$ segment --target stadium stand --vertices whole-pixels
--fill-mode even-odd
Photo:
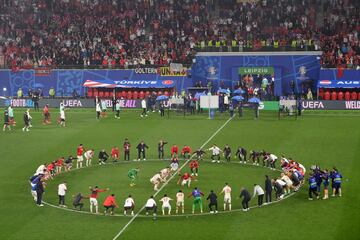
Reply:
[[[360,58],[360,46],[358,33],[360,29],[360,1],[340,0],[300,0],[264,0],[243,2],[234,0],[198,0],[194,1],[184,0],[124,0],[78,0],[74,1],[64,0],[24,0],[20,1],[3,1],[0,11],[0,66],[14,69],[39,67],[108,68],[132,68],[141,65],[167,65],[172,62],[191,64],[196,51],[250,51],[323,50],[321,62],[324,68],[359,68]]]

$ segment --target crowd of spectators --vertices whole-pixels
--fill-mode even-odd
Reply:
[[[233,0],[61,0],[3,0],[0,12],[0,54],[5,60],[5,66],[12,68],[28,68],[46,66],[58,67],[71,66],[97,66],[117,68],[128,68],[141,65],[167,65],[172,62],[191,64],[196,52],[209,47],[224,51],[277,49],[282,50],[292,49],[301,50],[322,50],[324,53],[321,60],[324,67],[343,67],[354,68],[359,67],[359,58],[360,54],[358,36],[360,29],[360,1],[334,0],[325,1],[321,0],[264,0],[241,2]]]

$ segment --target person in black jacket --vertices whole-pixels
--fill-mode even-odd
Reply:
[[[42,203],[42,196],[44,192],[44,181],[42,176],[38,181],[39,181],[36,185],[37,200],[36,202],[37,206],[41,206],[39,207],[45,206]]]
[[[271,180],[268,175],[265,175],[265,195],[266,203],[264,204],[267,204],[271,202],[272,200],[272,185]]]
[[[227,145],[226,144],[223,150],[224,154],[224,156],[227,162],[230,162],[231,156],[231,148]]]
[[[105,163],[109,157],[110,156],[106,153],[105,149],[102,149],[99,153],[98,158],[99,156],[99,165],[105,164]]]
[[[241,188],[240,196],[239,196],[240,198],[243,197],[242,203],[243,209],[243,211],[249,211],[250,209],[249,210],[249,206],[248,204],[251,199],[251,195],[250,194],[245,188]]]
[[[168,143],[168,142],[161,140],[160,140],[158,144],[158,158],[164,160],[164,145]]]
[[[164,117],[165,113],[165,106],[163,102],[160,102],[159,106],[160,114],[161,117]]]
[[[140,161],[141,156],[141,154],[144,161],[146,160],[146,156],[145,152],[146,154],[145,150],[148,148],[150,148],[143,142],[145,141],[141,141],[137,146],[138,154],[138,161]]]
[[[208,194],[207,200],[209,200],[209,206],[208,204],[210,211],[210,213],[214,213],[213,207],[215,207],[215,213],[219,212],[218,211],[217,195],[215,194],[213,190],[212,189],[209,195]]]

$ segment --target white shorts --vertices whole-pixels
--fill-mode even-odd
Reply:
[[[169,208],[167,209],[171,209],[171,205],[162,205],[162,209]]]
[[[83,156],[81,155],[82,156],[77,156],[77,160],[78,162],[82,162],[83,160]]]
[[[177,171],[179,167],[179,164],[175,163],[171,163],[170,167],[171,165],[171,168],[172,171]]]
[[[90,198],[90,205],[97,206],[98,206],[98,202],[96,198]]]
[[[186,180],[182,180],[182,181],[181,185],[184,186],[182,185],[190,184],[191,183],[191,179],[190,178]]]
[[[231,197],[224,197],[224,203],[232,204],[231,203]]]
[[[150,180],[151,183],[155,185],[159,184],[161,182],[159,181],[152,181]]]
[[[176,204],[178,206],[184,206],[184,201],[177,201]]]

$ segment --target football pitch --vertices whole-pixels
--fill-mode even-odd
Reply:
[[[158,113],[151,113],[145,118],[140,118],[140,110],[125,110],[121,112],[121,119],[115,119],[113,113],[109,112],[109,117],[96,121],[94,109],[67,110],[67,128],[61,128],[53,119],[58,115],[58,110],[52,109],[53,123],[47,126],[41,124],[42,119],[41,112],[31,112],[34,127],[28,132],[21,131],[23,109],[15,109],[15,118],[18,123],[14,130],[7,132],[0,132],[1,162],[0,174],[2,185],[2,192],[0,196],[0,239],[8,240],[19,239],[102,239],[106,240],[117,239],[272,239],[359,239],[360,233],[360,173],[360,112],[308,112],[298,118],[287,118],[279,120],[274,112],[261,112],[260,120],[254,120],[249,111],[242,120],[236,116],[230,119],[228,114],[217,114],[214,120],[208,120],[206,113],[186,117],[172,113],[169,118],[161,118]],[[211,163],[209,159],[211,154],[207,151],[204,162],[200,162],[199,177],[193,182],[191,187],[197,187],[207,196],[210,190],[214,190],[219,196],[219,214],[208,214],[207,202],[203,198],[205,215],[191,214],[191,198],[185,200],[185,214],[175,215],[175,202],[172,202],[173,216],[162,217],[159,199],[165,194],[174,199],[176,193],[181,187],[177,184],[178,176],[175,176],[161,188],[160,192],[155,192],[149,180],[155,173],[167,166],[169,161],[157,160],[157,144],[161,138],[169,143],[165,147],[165,156],[169,158],[171,144],[177,144],[180,148],[187,143],[194,150],[202,146],[206,149],[216,143],[222,150],[227,143],[232,149],[234,157],[237,146],[242,146],[248,150],[265,150],[278,156],[285,155],[303,164],[309,171],[311,165],[318,165],[324,169],[336,166],[343,176],[343,196],[322,200],[308,201],[308,187],[307,182],[298,192],[279,202],[258,208],[256,197],[250,201],[251,211],[241,212],[241,200],[237,198],[241,187],[245,187],[252,195],[254,182],[264,186],[265,174],[276,178],[280,173],[266,168],[240,164],[233,156],[230,163]],[[76,148],[81,142],[86,149],[95,148],[94,166],[61,174],[48,181],[43,200],[54,206],[37,207],[30,193],[29,177],[34,174],[37,167],[45,162],[49,163],[62,156],[76,155]],[[96,186],[103,188],[111,188],[109,192],[99,194],[100,213],[103,212],[102,202],[109,193],[115,193],[117,202],[120,208],[115,210],[115,216],[89,214],[89,201],[85,199],[83,213],[72,211],[72,195],[79,192],[89,195],[89,186]],[[125,138],[129,139],[132,146],[131,160],[137,158],[136,146],[142,139],[149,147],[147,154],[147,161],[123,161],[122,145]],[[98,166],[97,157],[99,150],[105,148],[109,154],[112,146],[120,147],[120,163]],[[159,217],[155,220],[145,216],[144,211],[139,212],[149,196],[156,193]],[[232,204],[235,211],[223,213],[223,196],[218,194],[227,181],[232,188]],[[57,184],[67,180],[68,190],[66,197],[67,210],[57,207]],[[135,200],[135,217],[122,216],[123,201],[131,193]],[[136,186],[130,188],[127,171],[140,166],[139,178]],[[186,197],[193,188],[182,187]],[[187,164],[181,172],[189,171]],[[180,165],[186,162],[180,158]]]

